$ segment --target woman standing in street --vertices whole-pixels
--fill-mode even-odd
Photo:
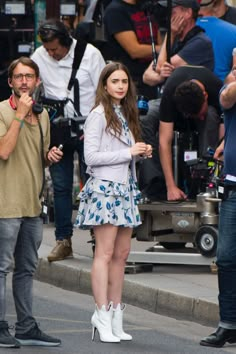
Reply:
[[[141,224],[140,216],[137,204],[140,194],[136,184],[136,177],[135,164],[137,157],[150,158],[152,154],[152,147],[140,141],[140,133],[135,88],[128,70],[123,64],[114,62],[107,65],[103,70],[100,77],[97,90],[95,105],[93,109],[86,120],[84,131],[84,145],[85,161],[90,177],[80,193],[80,204],[75,226],[82,228],[93,228],[95,235],[96,246],[91,275],[93,295],[96,303],[95,310],[91,320],[92,326],[92,340],[97,328],[102,342],[120,342],[120,340],[132,340],[132,336],[123,331],[123,311],[125,307],[122,303],[122,295],[125,265],[130,249],[132,229]]]

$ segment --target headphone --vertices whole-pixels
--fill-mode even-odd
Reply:
[[[43,105],[40,103],[34,101],[32,107],[32,109],[33,113],[37,115],[42,113],[43,111]],[[13,95],[11,95],[9,99],[9,103],[10,105],[13,110],[16,110],[17,108],[13,100]]]
[[[50,22],[46,22],[46,23],[41,25],[38,30],[38,33],[43,43],[44,42],[49,42],[57,38],[62,46],[69,48],[71,46],[72,40],[72,39],[67,29],[62,22],[58,21],[56,23],[56,21],[51,23]]]

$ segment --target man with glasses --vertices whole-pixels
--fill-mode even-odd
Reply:
[[[45,109],[40,113],[35,113],[34,106],[33,94],[39,82],[39,69],[36,63],[26,57],[21,57],[10,64],[8,72],[8,82],[13,94],[8,99],[0,102],[0,229],[0,342],[0,348],[18,348],[22,345],[59,346],[61,341],[45,334],[40,330],[32,313],[32,300],[33,276],[37,266],[38,258],[37,252],[42,240],[43,226],[41,198],[43,186],[43,165],[58,162],[64,154],[54,146],[49,151],[50,131],[48,115]],[[5,318],[6,312],[6,276],[11,270],[14,265],[12,282],[14,299],[17,317],[15,328],[15,338],[10,334],[8,323]]]
[[[172,147],[174,130],[182,134],[183,139],[179,144],[183,150],[179,157],[180,161],[184,161],[184,149],[189,150],[191,143],[190,137],[192,132],[196,131],[200,134],[197,144],[201,157],[205,155],[208,146],[215,149],[222,134],[220,121],[221,111],[218,100],[219,93],[223,83],[211,71],[204,67],[194,66],[181,66],[175,70],[167,80],[163,92],[160,105],[159,120],[159,153],[167,189],[167,200],[177,200],[187,198],[186,191],[181,190],[184,181],[181,175],[179,179],[182,184],[180,187],[176,185],[175,178],[173,171],[173,164]],[[181,174],[181,167],[178,172]]]
[[[52,19],[45,22],[39,28],[39,35],[43,45],[33,53],[32,58],[38,65],[40,69],[40,76],[43,84],[46,100],[54,101],[55,105],[63,104],[63,112],[57,115],[63,118],[70,118],[74,116],[76,112],[75,107],[75,97],[78,98],[80,105],[80,112],[83,116],[87,116],[94,104],[96,90],[100,73],[105,65],[105,62],[99,50],[90,44],[87,44],[79,67],[76,74],[76,79],[78,80],[79,88],[74,85],[70,93],[67,88],[71,76],[73,59],[75,55],[75,48],[77,41],[71,37],[63,23],[57,20]],[[71,238],[73,233],[72,216],[73,207],[72,194],[73,185],[74,153],[78,151],[79,157],[79,162],[80,178],[84,184],[86,177],[85,171],[86,167],[83,161],[83,136],[79,137],[74,134],[64,139],[63,132],[66,128],[62,128],[57,130],[65,141],[59,141],[58,144],[63,144],[63,151],[64,155],[59,164],[50,166],[50,171],[52,179],[54,192],[54,208],[56,245],[48,256],[48,261],[58,261],[73,256],[72,243]],[[67,104],[62,103],[67,99]]]

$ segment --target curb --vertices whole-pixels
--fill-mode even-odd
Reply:
[[[198,298],[194,298],[186,297],[182,295],[146,286],[128,280],[124,280],[123,301],[129,304],[149,311],[155,313],[171,317],[184,319],[206,325],[214,327],[219,320],[219,309],[218,305]],[[67,290],[84,294],[92,295],[90,276],[90,271],[81,269],[77,269],[68,265],[66,266],[55,262],[51,263],[40,257],[37,270],[35,274],[35,279]]]

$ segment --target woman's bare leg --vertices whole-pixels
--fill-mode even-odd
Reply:
[[[95,226],[94,229],[95,238],[96,242],[95,253],[92,268],[91,275],[92,289],[95,302],[100,309],[103,305],[107,306],[108,302],[108,277],[110,264],[113,254],[114,248],[118,227],[108,224],[104,224],[106,225]]]
[[[126,263],[130,250],[132,230],[133,229],[129,228],[119,227],[115,242],[113,255],[110,264],[109,268],[108,291],[108,301],[113,301],[115,308],[118,303],[121,303],[122,294],[124,279],[124,272]]]

